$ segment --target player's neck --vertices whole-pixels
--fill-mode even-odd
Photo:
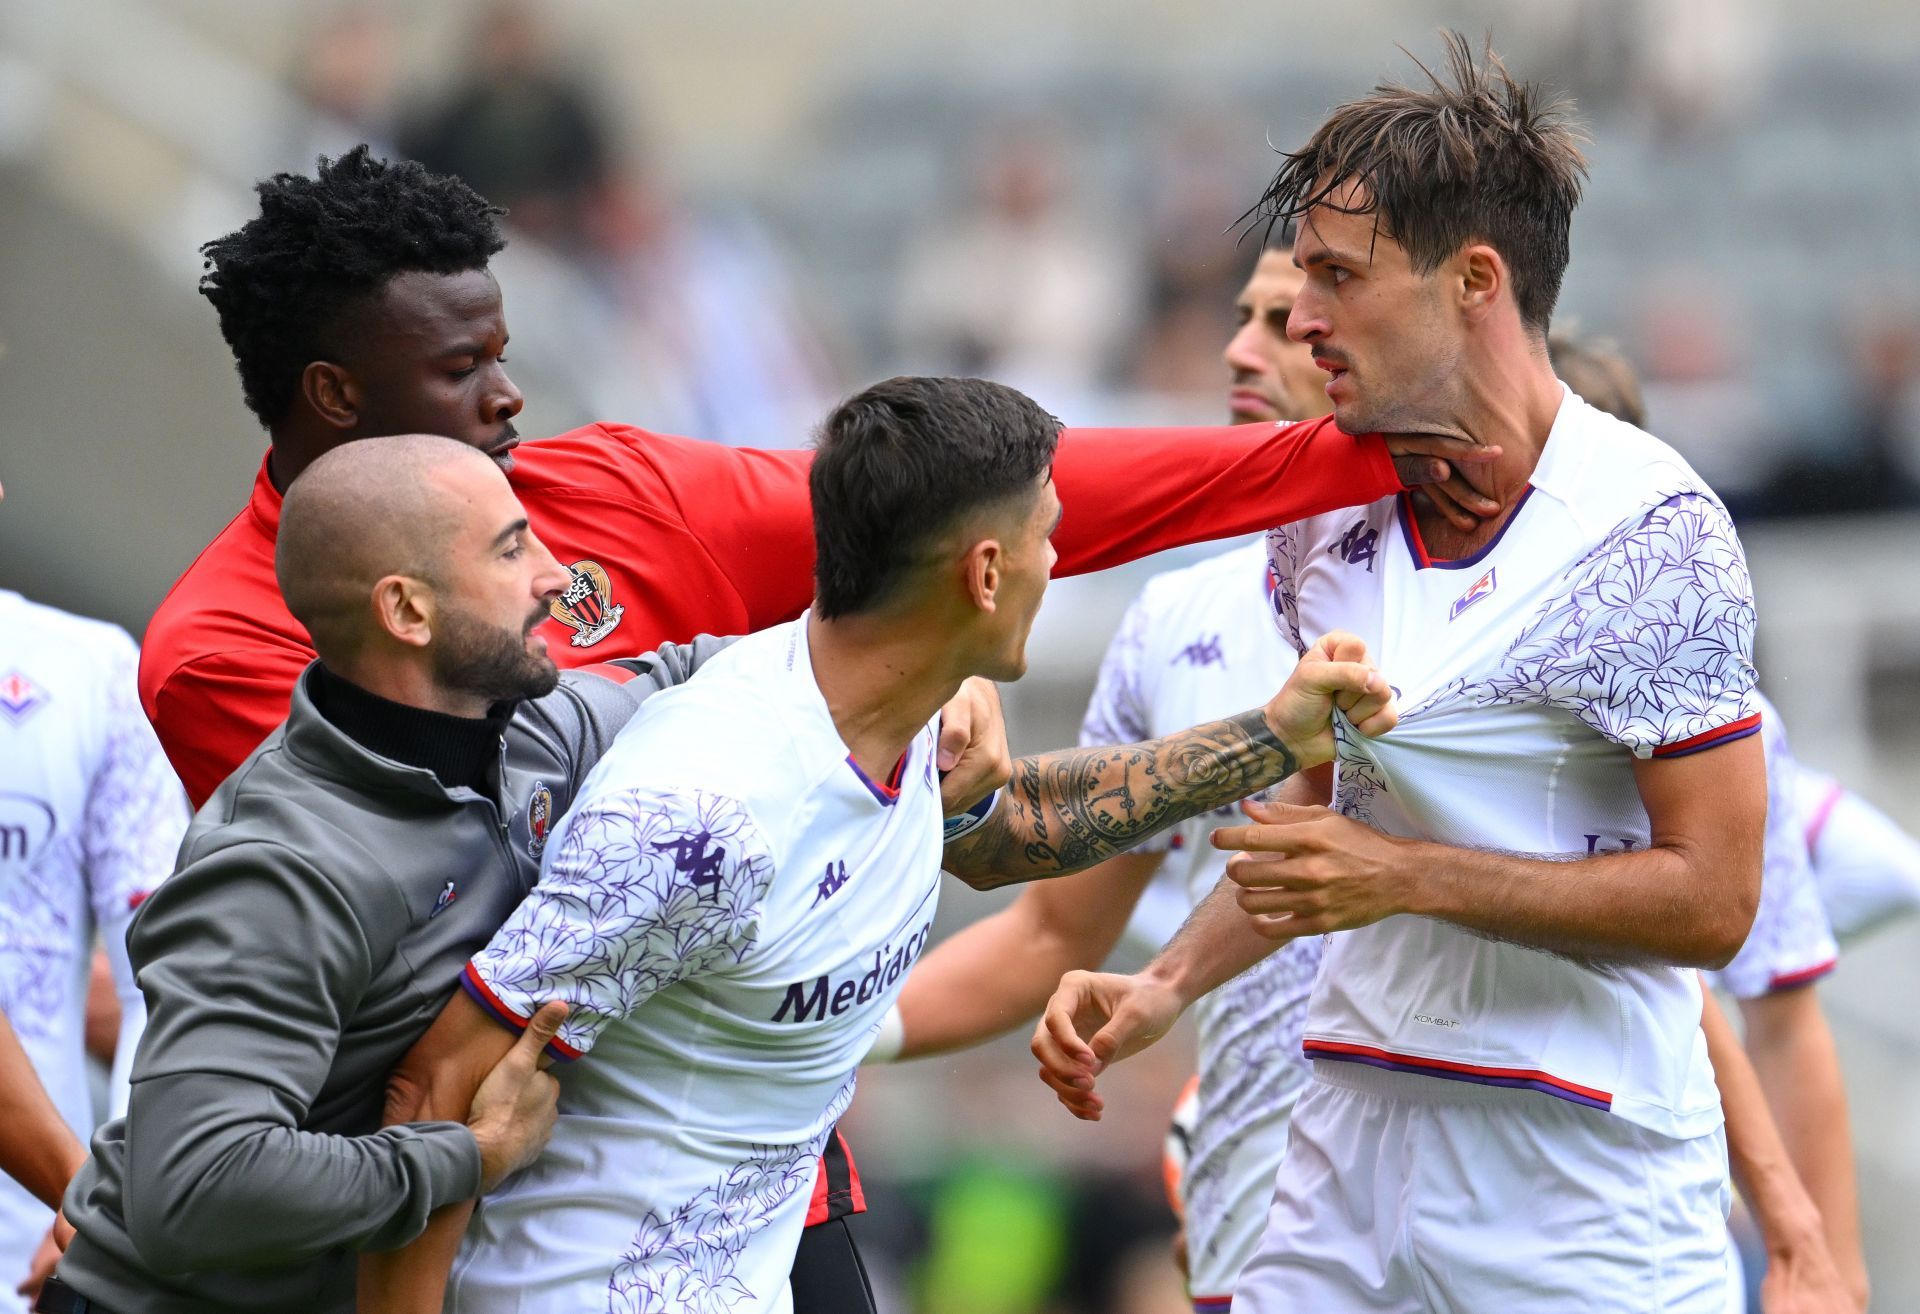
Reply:
[[[962,677],[953,673],[949,652],[927,641],[928,627],[905,618],[844,617],[826,621],[809,612],[807,634],[814,673],[836,727],[857,765],[873,779],[885,779],[927,721],[956,693]]]
[[[1456,529],[1422,496],[1414,497],[1414,509],[1427,550],[1437,558],[1454,558],[1469,555],[1496,537],[1512,514],[1539,463],[1564,394],[1541,348],[1540,352],[1516,351],[1503,353],[1469,371],[1462,405],[1451,428],[1479,444],[1501,447],[1503,455],[1489,466],[1461,466],[1462,477],[1499,503],[1502,510],[1469,532]]]

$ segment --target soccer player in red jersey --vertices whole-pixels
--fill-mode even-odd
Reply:
[[[486,265],[503,244],[494,209],[457,179],[432,176],[414,163],[377,161],[362,146],[306,177],[284,173],[260,184],[261,215],[207,246],[202,292],[215,304],[250,407],[272,436],[248,505],[208,547],[164,599],[148,628],[140,672],[142,702],[197,806],[285,715],[294,679],[314,656],[306,634],[281,603],[272,570],[281,492],[317,456],[346,441],[412,431],[441,433],[482,449],[504,465],[539,534],[574,575],[545,632],[561,666],[590,665],[698,633],[741,633],[795,617],[808,602],[813,549],[804,452],[738,449],[601,423],[521,447],[513,423],[523,399],[504,369],[508,335],[499,288]],[[1244,533],[1389,494],[1409,480],[1444,480],[1461,446],[1438,439],[1353,438],[1325,422],[1172,430],[1067,430],[1060,446],[1054,479],[1072,514],[1056,539],[1062,574],[1097,570],[1184,543]],[[1445,485],[1475,514],[1495,509],[1455,477]]]

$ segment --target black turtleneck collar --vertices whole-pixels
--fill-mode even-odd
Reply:
[[[316,663],[306,688],[320,716],[370,752],[403,764],[428,770],[448,789],[466,787],[490,796],[503,734],[515,706],[510,702],[496,704],[483,719],[465,718],[406,705],[375,695],[330,671],[323,663]]]

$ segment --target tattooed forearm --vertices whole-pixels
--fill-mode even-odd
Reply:
[[[1072,872],[1133,848],[1158,832],[1185,819],[1244,798],[1293,774],[1299,768],[1295,756],[1269,727],[1258,709],[1158,739],[1122,746],[1066,750],[1018,759],[994,814],[981,826],[946,847],[943,867],[979,890]]]

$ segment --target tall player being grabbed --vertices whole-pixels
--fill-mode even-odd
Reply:
[[[827,420],[810,474],[818,553],[814,607],[800,619],[742,640],[681,696],[656,703],[618,738],[559,827],[536,889],[468,970],[464,985],[396,1077],[396,1118],[465,1105],[479,1077],[542,1003],[563,999],[571,1010],[554,1047],[563,1067],[560,1120],[549,1153],[478,1208],[452,1274],[452,1304],[460,1310],[782,1312],[819,1146],[854,1092],[854,1074],[930,930],[941,867],[979,887],[1070,872],[1127,849],[1155,831],[1332,758],[1334,704],[1366,734],[1392,726],[1391,694],[1359,644],[1337,634],[1318,643],[1267,707],[1133,747],[1071,750],[1019,761],[991,812],[944,848],[933,751],[936,710],[968,674],[1016,679],[1054,555],[1049,539],[1063,512],[1049,473],[1059,426],[1021,393],[982,380],[894,379],[853,398]],[[466,1210],[447,1210],[413,1249],[363,1265],[363,1309],[435,1311]]]
[[[1299,220],[1294,259],[1308,274],[1288,324],[1324,368],[1339,424],[1460,434],[1504,450],[1487,472],[1506,511],[1474,533],[1454,533],[1419,500],[1397,497],[1282,528],[1269,537],[1281,630],[1292,642],[1337,625],[1361,635],[1394,674],[1406,712],[1389,742],[1342,736],[1325,807],[1252,807],[1263,824],[1224,831],[1214,842],[1248,852],[1160,957],[1137,977],[1070,974],[1033,1041],[1050,1084],[1076,1114],[1098,1116],[1097,1070],[1163,1032],[1182,1007],[1292,937],[1333,932],[1310,1000],[1304,1046],[1316,1072],[1297,1107],[1264,1238],[1233,1292],[1234,1311],[1724,1310],[1727,1158],[1694,967],[1724,966],[1746,938],[1759,892],[1766,789],[1750,658],[1754,611],[1743,554],[1722,504],[1670,447],[1588,406],[1555,379],[1544,342],[1585,166],[1557,109],[1453,37],[1447,76],[1419,89],[1386,86],[1339,109],[1283,167],[1266,199],[1272,214]]]

